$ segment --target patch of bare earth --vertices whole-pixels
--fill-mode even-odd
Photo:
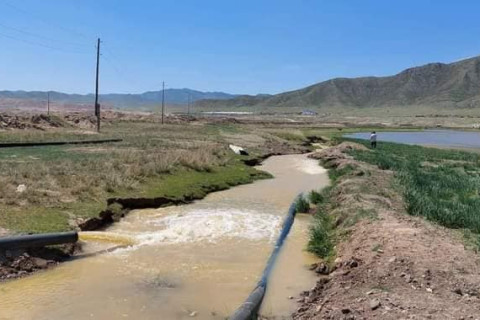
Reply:
[[[393,186],[393,173],[354,160],[342,151],[362,146],[344,143],[336,147],[320,151],[315,157],[324,160],[328,166],[339,167],[349,164],[353,168],[351,172],[342,177],[332,191],[333,203],[330,212],[335,218],[337,226],[347,234],[336,248],[337,257],[333,273],[321,276],[313,289],[302,294],[297,312],[293,315],[293,319],[480,319],[480,270],[479,255],[465,248],[460,238],[452,231],[430,223],[423,219],[407,215],[401,195]],[[369,213],[352,224],[348,223],[359,212]]]
[[[0,251],[0,283],[9,280],[24,277],[36,272],[50,268],[55,266],[59,263],[68,260],[73,255],[76,250],[79,250],[79,244],[67,244],[59,246],[55,248],[41,248],[22,250],[10,250]]]

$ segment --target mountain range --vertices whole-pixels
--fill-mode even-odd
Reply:
[[[101,104],[109,105],[118,108],[150,108],[161,104],[162,96],[162,91],[149,91],[139,94],[121,94],[117,93],[105,94],[100,94],[99,99]],[[165,89],[165,103],[169,105],[186,105],[189,101],[194,102],[203,99],[213,99],[217,100],[230,99],[236,97],[236,95],[220,92],[204,92],[188,89]],[[54,91],[50,91],[49,93],[51,102],[58,104],[68,104],[72,105],[79,104],[94,104],[94,94],[88,94],[84,95],[78,94],[68,94]],[[0,91],[0,98],[9,101],[27,100],[38,101],[47,101],[47,92],[41,91]]]
[[[352,107],[356,108],[375,107],[398,107],[423,106],[453,108],[467,108],[480,107],[480,56],[448,64],[440,63],[433,63],[422,66],[407,69],[393,76],[381,77],[337,78],[315,84],[302,89],[292,91],[269,96],[239,96],[226,100],[201,100],[196,103],[197,107],[219,108],[226,107],[253,107],[257,108],[278,107],[296,107],[311,108],[334,107]]]
[[[193,103],[197,110],[221,110],[225,108],[253,107],[259,110],[266,108],[317,108],[330,107],[339,108],[346,107],[361,108],[374,107],[378,108],[387,107],[402,107],[425,106],[437,108],[471,108],[480,107],[480,56],[448,64],[440,63],[434,63],[407,69],[393,76],[379,77],[337,78],[315,84],[298,90],[272,95],[238,95],[219,92],[204,92],[188,89],[165,89],[165,102],[169,105],[186,105],[189,101]],[[161,104],[162,91],[150,91],[139,94],[103,94],[99,96],[101,104],[117,108],[142,109],[148,110]],[[0,91],[0,107],[4,107],[15,103],[29,101],[46,101],[47,92],[5,91]],[[68,94],[51,91],[50,96],[51,101],[58,104],[83,105],[93,105],[94,95]]]

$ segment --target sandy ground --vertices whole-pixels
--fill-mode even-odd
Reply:
[[[298,310],[293,319],[480,319],[480,269],[479,256],[465,247],[459,235],[450,230],[432,224],[420,218],[412,217],[406,214],[401,196],[392,186],[393,173],[362,163],[358,163],[340,151],[356,146],[352,144],[343,144],[337,147],[321,151],[316,157],[326,160],[329,165],[342,167],[347,164],[354,165],[356,169],[342,178],[339,184],[333,190],[334,201],[340,205],[331,212],[340,221],[360,209],[376,211],[371,218],[363,218],[353,226],[347,229],[348,235],[337,247],[336,270],[327,276],[321,276],[313,289],[302,294]]]

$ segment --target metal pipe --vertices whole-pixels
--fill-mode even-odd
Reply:
[[[0,250],[5,250],[25,248],[40,247],[51,245],[55,245],[69,243],[74,243],[78,241],[78,232],[64,232],[62,233],[52,233],[42,234],[28,235],[8,237],[0,238]]]
[[[120,139],[105,139],[103,140],[96,140],[74,141],[64,141],[42,142],[22,142],[4,143],[0,143],[0,148],[23,147],[45,146],[60,145],[65,145],[88,144],[96,144],[116,142],[121,142],[124,140]]]

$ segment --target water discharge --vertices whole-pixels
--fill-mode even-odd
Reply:
[[[276,178],[261,181],[208,195],[205,199],[189,205],[134,211],[104,232],[84,233],[86,257],[62,264],[58,267],[26,278],[0,284],[0,319],[192,319],[225,319],[245,299],[256,284],[268,258],[290,204],[299,192],[322,188],[329,182],[324,169],[304,155],[270,157],[260,168],[273,174]],[[311,287],[316,277],[306,268],[315,258],[304,251],[311,217],[299,214],[272,273],[261,313],[267,316],[288,317],[295,308],[295,300],[287,299]],[[88,255],[115,246],[122,245],[121,249],[98,255]]]
[[[137,244],[136,239],[125,235],[108,232],[92,231],[87,232],[79,232],[79,241],[91,241],[111,243],[116,244],[128,246]]]

